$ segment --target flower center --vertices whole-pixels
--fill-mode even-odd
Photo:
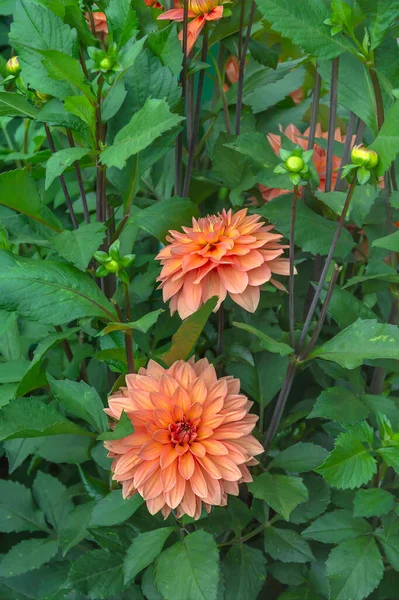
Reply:
[[[183,417],[181,421],[176,423],[171,423],[169,426],[169,430],[171,434],[171,442],[175,444],[183,444],[191,442],[195,440],[197,436],[197,426],[192,423],[191,421],[187,421],[186,417]]]
[[[209,13],[212,10],[219,4],[219,0],[189,0],[189,9],[197,15],[201,15]]]

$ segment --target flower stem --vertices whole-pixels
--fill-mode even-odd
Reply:
[[[218,330],[217,353],[219,357],[223,354],[224,344],[224,303],[222,302],[219,308],[218,313]]]
[[[90,217],[88,209],[87,200],[82,177],[80,166],[78,161],[75,161],[74,164],[75,171],[78,184],[81,196],[82,202],[85,221],[86,223],[90,223]],[[73,148],[75,147],[72,131],[68,128],[66,128],[66,131],[70,147]]]
[[[71,363],[73,359],[73,355],[68,341],[67,339],[63,339],[61,343],[63,347],[66,357],[69,363]],[[62,328],[59,326],[55,326],[55,329],[58,333],[62,333]]]
[[[327,152],[326,167],[325,192],[330,192],[331,189],[334,149],[334,140],[336,117],[338,85],[339,63],[339,57],[332,60],[332,66],[331,77],[330,100],[329,120],[328,127],[328,133]]]
[[[184,114],[186,111],[186,102],[187,80],[187,52],[188,30],[188,0],[184,0],[183,7],[183,18],[182,41],[182,49],[183,53],[182,68],[180,76],[180,80],[182,89],[182,98]],[[175,177],[174,192],[176,196],[181,196],[182,190],[182,174],[183,152],[183,131],[181,131],[176,138],[175,153]]]
[[[316,71],[313,94],[312,107],[310,125],[307,150],[313,149],[314,142],[317,123],[319,110],[319,106],[321,85],[321,78],[320,74]],[[317,70],[317,64],[316,67]]]
[[[238,88],[237,92],[236,115],[236,124],[235,131],[236,135],[240,135],[241,120],[244,77],[245,65],[248,48],[254,16],[256,8],[255,0],[253,0],[251,6],[247,28],[244,42],[239,62],[239,67]],[[243,23],[240,22],[240,28],[242,29]],[[241,36],[243,31],[240,31]],[[246,0],[242,0],[243,3]]]
[[[274,438],[279,426],[282,416],[295,375],[297,367],[295,363],[291,362],[288,367],[284,381],[277,400],[276,404],[264,442],[265,453],[267,454],[270,449]]]
[[[297,184],[294,188],[292,199],[292,204],[290,228],[289,247],[289,317],[290,339],[290,345],[294,347],[295,311],[294,290],[294,274],[295,268],[294,264],[295,254],[295,232],[296,210],[298,195],[298,188]]]
[[[63,175],[60,175],[59,178],[64,195],[67,207],[70,214],[71,219],[74,229],[78,229],[78,223],[76,217],[66,184],[65,180]],[[44,126],[49,146],[52,154],[56,153],[54,142],[52,137],[50,129],[46,123],[44,123]]]
[[[134,330],[130,329],[125,332],[125,342],[126,356],[128,369],[128,373],[134,373],[135,369],[133,347],[133,331]],[[126,321],[128,324],[131,320],[131,315],[130,300],[129,287],[127,283],[123,283],[124,295],[125,301]]]
[[[351,149],[353,133],[355,128],[356,116],[353,112],[350,112],[347,129],[342,158],[340,164],[340,170],[349,163],[349,158]],[[346,180],[342,176],[342,171],[340,171],[337,178],[334,190],[337,191],[343,191],[347,188],[347,184]]]

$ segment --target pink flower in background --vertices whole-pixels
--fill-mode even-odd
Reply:
[[[230,376],[218,379],[214,367],[205,359],[197,361],[191,358],[189,362],[177,361],[167,370],[152,361],[136,375],[126,375],[127,388],[122,388],[109,398],[109,408],[105,411],[114,419],[120,419],[123,410],[127,414],[135,428],[134,433],[120,440],[104,442],[112,459],[113,479],[122,483],[123,498],[128,498],[137,493],[143,497],[150,513],[154,514],[161,510],[165,518],[175,509],[178,518],[185,514],[197,519],[201,516],[202,504],[209,513],[211,505],[226,506],[228,494],[239,495],[239,483],[253,481],[247,466],[258,463],[253,457],[263,452],[263,447],[251,434],[258,417],[247,413],[253,403],[240,393],[240,382]]]
[[[272,274],[289,275],[289,260],[281,257],[286,246],[279,244],[282,236],[272,232],[274,225],[265,226],[258,214],[247,216],[247,208],[234,213],[230,210],[193,221],[193,227],[183,227],[183,232],[171,231],[167,239],[168,243],[157,256],[163,266],[159,279],[163,293],[164,302],[170,301],[171,315],[177,310],[182,320],[193,313],[212,296],[218,296],[219,300],[216,311],[228,293],[232,300],[250,312],[254,312],[259,304],[260,296],[260,286],[269,281],[278,288],[285,290],[284,286],[273,278]]]

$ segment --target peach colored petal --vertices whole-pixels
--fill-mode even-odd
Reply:
[[[248,286],[245,291],[239,294],[232,294],[231,296],[234,301],[245,309],[249,312],[254,313],[257,308],[259,304],[260,298],[260,291],[259,287]]]
[[[185,454],[179,457],[179,472],[184,479],[189,480],[192,476],[194,472],[195,468],[195,460],[190,452],[186,452]]]

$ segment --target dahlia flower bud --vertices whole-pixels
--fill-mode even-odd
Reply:
[[[279,152],[281,158],[284,162],[279,164],[274,170],[275,173],[284,174],[288,174],[293,184],[298,185],[303,177],[304,179],[309,170],[307,164],[311,159],[313,154],[313,150],[304,151],[299,145],[293,150],[291,151],[281,148]]]
[[[285,165],[287,168],[287,170],[293,173],[297,173],[301,172],[305,164],[304,159],[303,161],[302,157],[296,156],[291,156],[285,161]]]
[[[6,69],[9,74],[17,76],[20,73],[21,69],[18,58],[17,56],[13,56],[7,61],[6,65]]]
[[[100,265],[96,271],[96,277],[105,277],[110,273],[114,273],[124,282],[129,283],[128,274],[123,270],[134,262],[135,258],[135,254],[129,254],[122,257],[120,255],[120,241],[116,240],[109,248],[109,254],[102,251],[98,251],[94,252],[93,257]]]
[[[126,386],[110,396],[106,413],[113,419],[119,420],[124,411],[134,426],[134,433],[122,439],[104,442],[112,462],[113,479],[121,483],[123,497],[128,498],[138,493],[143,497],[151,514],[161,511],[165,519],[174,509],[178,518],[185,514],[197,519],[201,516],[202,506],[209,512],[212,505],[223,506],[227,504],[228,495],[239,495],[239,483],[253,481],[247,467],[258,463],[253,457],[263,452],[263,447],[251,434],[258,417],[249,413],[252,403],[240,391],[240,382],[230,376],[218,379],[215,369],[205,358],[196,362],[193,357],[188,362],[178,361],[166,370],[152,360],[136,374],[126,375]]]
[[[370,152],[367,148],[362,145],[355,145],[351,152],[351,160],[353,164],[366,167],[369,167],[370,161]],[[377,159],[378,162],[378,156]]]

